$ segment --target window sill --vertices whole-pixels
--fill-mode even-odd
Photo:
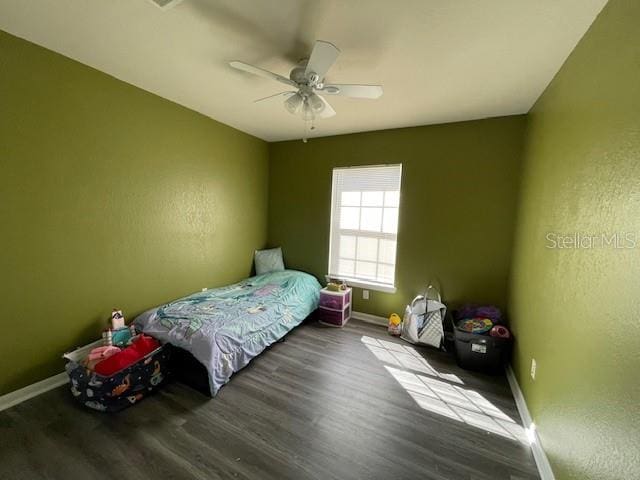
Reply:
[[[363,280],[358,280],[345,277],[339,277],[328,275],[326,275],[327,282],[331,278],[343,280],[346,282],[349,287],[353,287],[381,292],[386,293],[396,293],[397,289],[395,286],[382,284],[374,282],[370,282]]]

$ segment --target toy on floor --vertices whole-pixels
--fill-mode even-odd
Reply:
[[[395,313],[392,313],[389,318],[388,329],[388,333],[395,336],[400,336],[402,329],[401,325],[402,321],[399,315]]]

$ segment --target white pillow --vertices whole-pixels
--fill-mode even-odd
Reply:
[[[284,270],[284,265],[281,247],[271,249],[261,250],[255,250],[254,259],[256,274],[259,275],[271,272]]]

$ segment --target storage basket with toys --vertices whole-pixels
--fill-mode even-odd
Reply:
[[[75,399],[87,407],[98,411],[115,412],[135,404],[160,387],[166,380],[169,373],[171,348],[169,344],[162,345],[155,339],[143,334],[137,334],[133,326],[126,327],[121,310],[113,310],[109,328],[103,332],[103,339],[62,355],[68,362],[65,368],[70,380],[70,388]]]
[[[467,369],[496,373],[501,372],[510,352],[513,339],[511,334],[506,325],[500,310],[493,306],[466,305],[454,311],[452,316],[454,334],[456,359],[459,365]]]

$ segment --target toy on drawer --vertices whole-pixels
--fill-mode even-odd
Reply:
[[[335,291],[325,288],[320,291],[319,307],[317,311],[317,317],[320,323],[330,326],[340,327],[344,326],[351,316],[351,305],[352,289],[348,288]]]

